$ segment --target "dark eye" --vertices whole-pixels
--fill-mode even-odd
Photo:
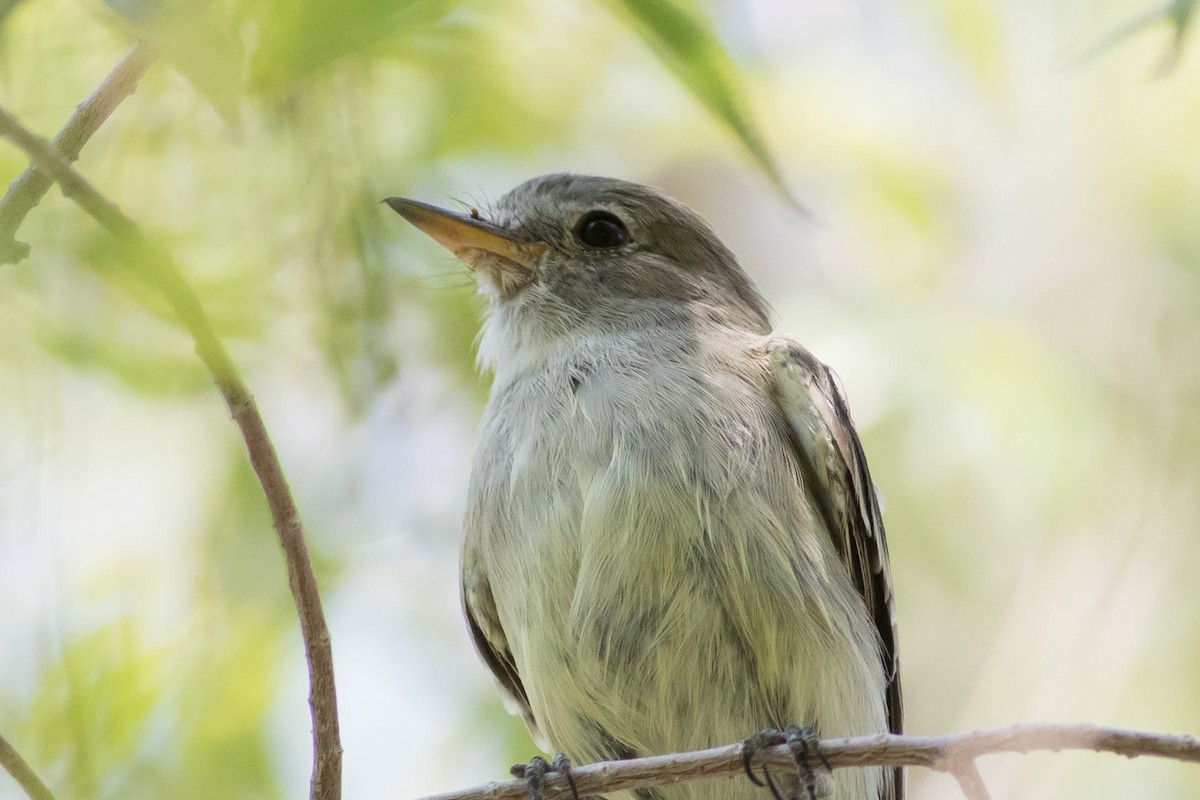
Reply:
[[[605,211],[590,211],[580,219],[575,228],[575,235],[583,244],[597,248],[608,248],[617,247],[629,241],[629,233],[623,222],[617,216]]]

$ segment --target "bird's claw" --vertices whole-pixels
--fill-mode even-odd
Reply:
[[[569,759],[562,753],[557,753],[549,764],[544,758],[537,756],[533,757],[528,764],[518,764],[513,766],[510,771],[513,776],[526,781],[529,791],[529,800],[544,800],[543,791],[546,781],[547,774],[551,772],[564,776],[571,793],[572,800],[580,800],[573,776],[571,775]]]
[[[793,724],[784,728],[784,742],[788,747],[800,777],[803,783],[804,795],[809,800],[817,800],[818,794],[817,774],[813,765],[814,758],[818,759],[826,771],[831,771],[831,767],[826,757],[819,747],[819,738],[811,728],[804,728]]]
[[[747,738],[743,744],[742,756],[744,772],[755,785],[768,787],[775,800],[795,800],[786,797],[771,774],[768,763],[764,758],[761,765],[762,775],[761,779],[754,773],[753,762],[762,750],[773,746],[786,745],[790,752],[801,783],[799,797],[803,800],[816,800],[828,792],[821,790],[813,762],[817,759],[827,772],[832,768],[819,747],[819,740],[813,729],[790,725],[782,730],[766,729]]]

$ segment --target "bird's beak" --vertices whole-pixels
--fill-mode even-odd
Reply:
[[[421,231],[449,250],[473,270],[483,273],[499,289],[506,294],[532,280],[536,265],[549,246],[542,242],[528,242],[515,239],[510,232],[473,216],[441,208],[421,202],[399,197],[388,197],[383,201]]]

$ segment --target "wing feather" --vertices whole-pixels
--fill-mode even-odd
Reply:
[[[834,373],[805,349],[789,340],[777,339],[769,346],[777,399],[788,424],[807,479],[813,482],[819,507],[835,544],[877,629],[888,687],[887,703],[889,730],[894,733],[903,733],[903,716],[895,608],[887,547],[877,494],[843,392]],[[896,768],[895,800],[902,800],[904,792],[901,770]]]
[[[493,674],[507,710],[523,717],[535,741],[545,749],[546,743],[533,714],[527,692],[522,682],[497,613],[492,593],[486,581],[463,580],[463,606],[469,629],[476,649]]]

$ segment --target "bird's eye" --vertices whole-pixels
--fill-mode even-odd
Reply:
[[[629,240],[629,233],[623,222],[617,216],[605,211],[590,211],[580,219],[575,228],[575,235],[585,245],[596,248],[611,248],[620,246]]]

